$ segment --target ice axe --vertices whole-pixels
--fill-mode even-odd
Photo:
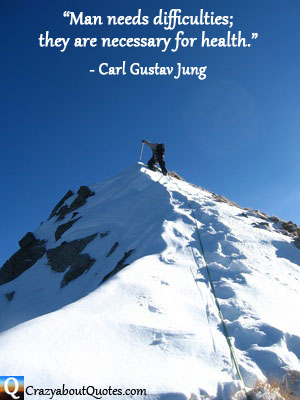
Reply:
[[[140,154],[140,157],[139,161],[143,160],[142,159],[144,144],[144,142],[142,142]]]

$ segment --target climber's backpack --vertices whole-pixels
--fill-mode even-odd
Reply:
[[[162,142],[161,144],[158,144],[157,148],[156,152],[157,150],[157,154],[162,155],[166,154],[165,153],[165,146]]]

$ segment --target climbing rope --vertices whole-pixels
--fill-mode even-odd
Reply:
[[[191,210],[195,225],[198,239],[205,264],[206,269],[210,284],[211,290],[213,294],[215,302],[223,328],[225,336],[231,355],[233,362],[237,372],[237,374],[242,384],[242,387],[248,400],[251,400],[251,398],[247,391],[243,378],[241,374],[238,362],[235,353],[234,348],[231,342],[227,327],[223,316],[217,296],[215,290],[206,258],[203,244],[200,233],[195,216],[194,211],[190,204],[188,199],[188,205]]]
[[[237,375],[240,380],[242,385],[242,389],[244,390],[247,400],[251,400],[251,397],[248,392],[242,376],[240,370],[236,355],[235,354],[234,348],[231,342],[229,334],[219,303],[211,276],[207,261],[203,244],[195,215],[194,211],[188,199],[187,200],[188,204],[191,211],[197,233],[199,243],[205,264],[206,269],[211,289],[215,302],[218,312],[223,328],[224,334],[230,351],[231,357],[237,373]],[[172,181],[174,180],[169,178],[171,176],[166,176],[167,180]],[[177,182],[174,182],[177,187],[180,192]],[[191,269],[191,271],[195,281],[195,277]]]

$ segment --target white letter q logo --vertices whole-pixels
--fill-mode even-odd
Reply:
[[[19,388],[19,384],[17,379],[13,377],[10,377],[6,379],[4,383],[4,387],[5,393],[9,395],[15,400],[19,399],[20,397],[21,396],[16,396],[17,391],[18,393]],[[14,385],[14,387],[13,391],[10,391],[10,386],[9,382],[12,381],[13,381]]]

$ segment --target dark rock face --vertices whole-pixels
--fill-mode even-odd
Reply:
[[[54,208],[51,213],[49,219],[50,219],[54,216],[55,216],[58,210],[63,206],[64,202],[74,194],[70,189],[66,194],[59,202]]]
[[[184,179],[178,174],[174,171],[168,171],[168,174],[173,177],[181,181],[184,181]]]
[[[111,256],[116,249],[119,245],[118,241],[117,243],[116,241],[110,250],[106,257],[107,257]]]
[[[293,242],[296,247],[300,249],[300,227],[291,221],[285,222],[287,221],[280,221],[281,225],[281,233],[282,233],[294,239],[294,242]]]
[[[87,198],[93,195],[94,193],[86,186],[81,186],[77,193],[79,194],[77,195],[84,197],[82,198]]]
[[[294,243],[296,247],[300,249],[300,236],[299,236],[295,239]]]
[[[216,201],[226,203],[233,206],[238,207],[238,205],[230,200],[228,200],[225,196],[217,195],[214,193],[213,192],[213,197],[214,197]]]
[[[81,217],[78,218],[74,220],[70,221],[67,223],[61,225],[56,229],[55,236],[56,241],[60,239],[62,235],[76,223]]]
[[[256,222],[252,223],[252,227],[253,226],[257,228],[265,229],[271,231],[272,231],[269,223],[264,221],[257,223]]]
[[[101,283],[105,282],[107,280],[124,268],[129,265],[129,263],[125,263],[127,259],[134,251],[134,249],[125,252],[125,253],[123,257],[117,264],[115,268],[103,278]]]
[[[69,209],[68,205],[63,205],[59,210],[56,215],[58,216],[57,221],[64,219],[64,216],[70,212]]]
[[[110,232],[108,230],[107,232],[101,233],[100,234],[100,238],[103,238],[107,236]]]
[[[20,248],[25,249],[27,248],[36,242],[36,239],[33,233],[32,232],[28,232],[18,243],[19,243]]]
[[[46,253],[46,249],[44,245],[46,244],[46,240],[39,240],[35,238],[33,234],[29,231],[19,243],[21,247],[16,253],[12,255],[8,261],[4,264],[0,270],[0,285],[7,283],[11,281],[16,278],[32,266]]]
[[[70,207],[70,211],[73,211],[78,208],[84,205],[89,197],[94,195],[95,193],[90,190],[87,186],[81,186],[77,193],[78,195],[71,204]]]
[[[248,218],[248,215],[244,212],[239,215],[239,216]]]
[[[296,232],[297,232],[298,229],[299,231],[299,227],[291,221],[287,222],[283,222],[282,224],[282,228],[289,232],[289,233]]]
[[[250,208],[244,207],[243,210],[245,210],[247,214],[247,216],[251,216],[259,218],[264,220],[268,220],[269,218],[269,216],[265,213],[259,210],[255,210]]]
[[[94,264],[96,260],[91,258],[88,254],[82,254],[84,255],[79,255],[74,261],[72,264],[71,269],[65,274],[63,279],[61,283],[61,287],[63,287],[67,285],[70,281],[74,280],[80,276],[86,271]]]
[[[16,291],[11,291],[13,292],[6,293],[6,297],[8,301],[11,301],[13,299],[15,292]]]
[[[81,275],[86,271],[94,264],[96,260],[91,258],[88,254],[80,254],[89,243],[97,237],[97,233],[84,238],[70,242],[64,242],[56,248],[51,249],[47,250],[47,255],[49,264],[54,271],[59,272],[64,272],[70,265],[71,267],[67,273],[65,274],[60,287],[63,287],[71,281],[75,279]]]
[[[81,186],[79,190],[77,192],[77,196],[73,201],[70,206],[66,205],[61,206],[61,207],[56,209],[55,213],[52,212],[51,216],[58,216],[57,221],[60,221],[64,219],[65,215],[66,215],[81,207],[86,203],[87,199],[88,198],[94,195],[95,193],[90,190],[87,186]]]
[[[270,216],[272,217],[269,217],[269,220],[275,223],[278,223],[280,221],[278,217],[274,216]]]

